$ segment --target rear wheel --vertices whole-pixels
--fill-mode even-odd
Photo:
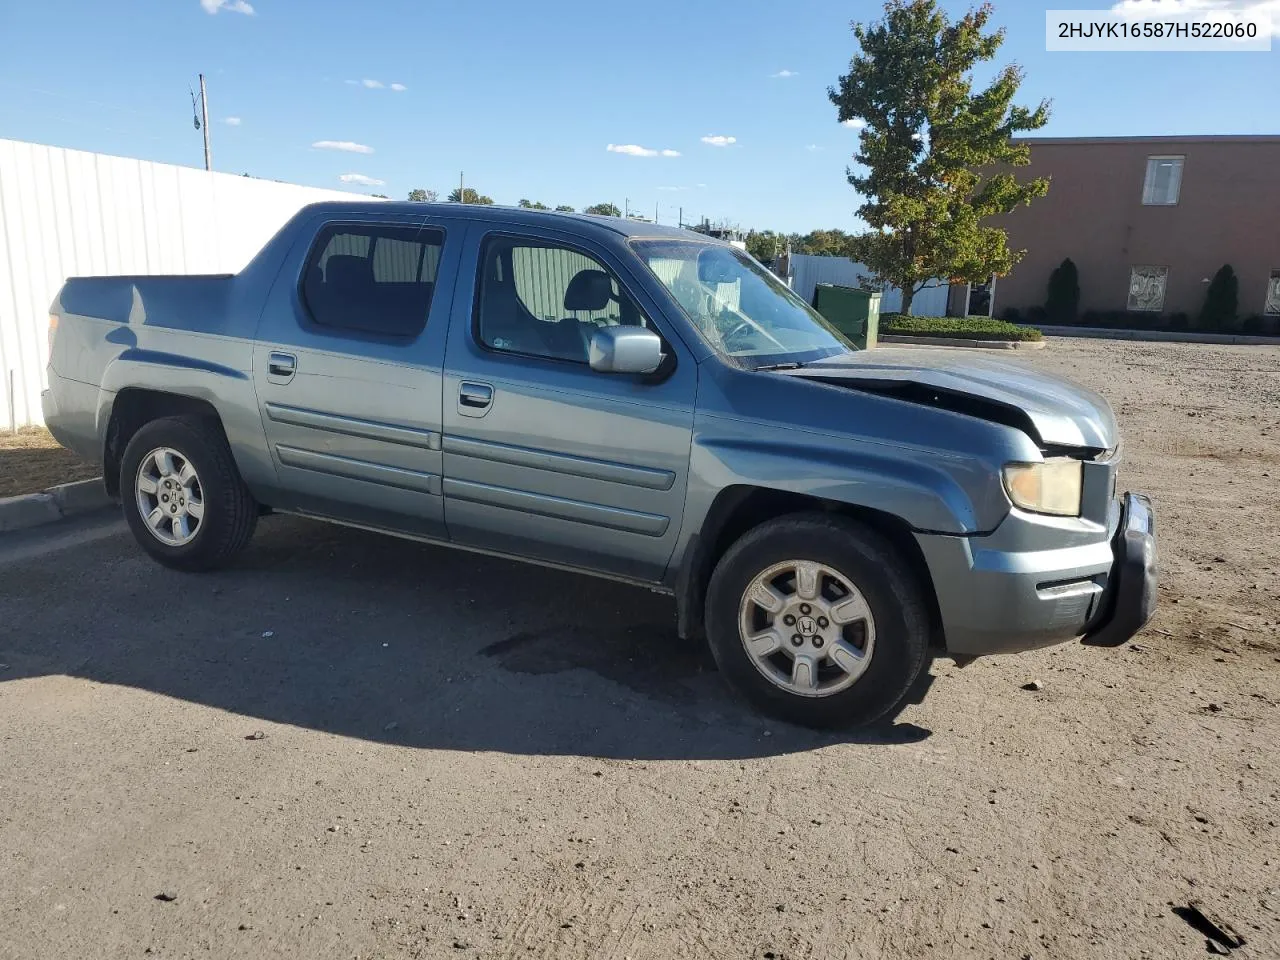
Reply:
[[[247,545],[256,525],[258,508],[238,472],[226,440],[216,426],[198,417],[173,417],[151,421],[138,430],[128,444],[121,461],[120,488],[125,517],[138,543],[156,560],[177,570],[207,570],[223,565]]]
[[[706,614],[707,631],[714,657],[729,681],[758,707],[775,716],[809,727],[853,726],[872,723],[898,707],[927,663],[928,622],[919,586],[889,541],[848,518],[821,514],[802,514],[769,521],[746,534],[723,555],[709,583]]]

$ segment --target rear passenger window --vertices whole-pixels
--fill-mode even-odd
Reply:
[[[318,236],[307,265],[303,283],[303,299],[311,319],[321,327],[406,339],[414,338],[425,328],[443,242],[442,230],[404,226],[335,224],[324,228]]]

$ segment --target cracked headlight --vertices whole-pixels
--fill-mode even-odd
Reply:
[[[1079,516],[1081,508],[1083,465],[1081,461],[1070,457],[1057,457],[1034,463],[1007,463],[1003,469],[1004,486],[1011,500],[1016,506],[1032,512],[1062,516]]]

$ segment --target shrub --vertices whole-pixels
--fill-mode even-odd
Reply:
[[[1078,312],[1080,293],[1077,268],[1070,258],[1066,258],[1051,274],[1048,283],[1045,310],[1051,323],[1070,324],[1075,322]]]
[[[1229,264],[1223,266],[1216,272],[1207,289],[1204,303],[1199,316],[1199,325],[1205,329],[1226,330],[1234,326],[1238,308],[1238,279]]]
[[[1036,341],[1042,339],[1043,333],[1038,329],[984,316],[958,317],[920,317],[897,314],[884,314],[880,320],[881,334],[894,335],[923,336],[979,340],[997,340]]]

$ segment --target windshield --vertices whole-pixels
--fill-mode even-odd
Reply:
[[[631,244],[653,274],[667,288],[708,343],[720,354],[751,368],[783,363],[803,363],[845,353],[855,349],[830,323],[796,296],[789,288],[744,253],[725,245],[681,240],[637,240]]]

